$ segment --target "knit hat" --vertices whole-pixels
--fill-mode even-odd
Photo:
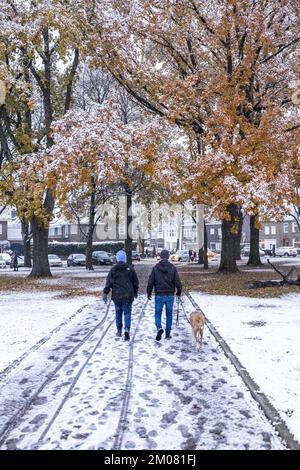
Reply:
[[[165,249],[161,251],[160,256],[161,259],[169,259],[170,254],[168,250]]]
[[[125,251],[121,250],[117,252],[116,255],[117,262],[122,262],[126,263],[127,259],[127,257]]]

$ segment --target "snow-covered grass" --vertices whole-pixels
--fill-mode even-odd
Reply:
[[[56,296],[61,293],[57,291],[47,292],[27,292],[22,291],[11,293],[1,293],[0,323],[1,327],[0,356],[0,372],[30,349],[36,343],[46,336],[61,323],[66,320],[80,308],[85,304],[93,302],[94,298],[89,296],[85,297],[63,299]]]
[[[57,296],[64,297],[73,297],[91,295],[99,296],[101,292],[101,287],[108,272],[109,268],[99,269],[92,271],[86,271],[85,268],[76,268],[70,269],[58,268],[52,270],[52,277],[39,279],[33,278],[28,278],[28,270],[24,269],[17,272],[9,271],[4,272],[0,278],[0,292],[32,292],[36,291],[40,292],[55,291]]]
[[[214,266],[210,264],[210,268],[204,271],[203,267],[196,264],[186,264],[178,267],[178,271],[182,276],[185,286],[191,291],[196,291],[205,292],[209,294],[224,295],[239,295],[256,298],[279,297],[284,294],[291,293],[300,293],[300,287],[296,285],[288,285],[255,289],[249,287],[254,281],[271,280],[282,280],[282,278],[270,265],[265,263],[259,267],[247,267],[246,260],[238,261],[239,272],[233,273],[222,273],[218,272],[218,265]],[[292,265],[296,268],[290,276],[291,279],[296,279],[300,274],[300,258],[293,258],[291,259],[279,258],[272,259],[272,263],[284,274],[288,273]]]
[[[294,294],[286,295],[279,298],[267,299],[231,296],[216,296],[192,292],[193,296],[208,318],[227,342],[236,355],[255,381],[277,409],[298,441],[300,442],[300,411],[299,407],[300,399],[300,295]]]

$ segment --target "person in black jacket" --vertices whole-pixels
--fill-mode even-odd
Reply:
[[[18,271],[18,258],[19,258],[17,253],[15,250],[12,256],[12,265],[14,269],[14,271]]]
[[[166,306],[166,338],[171,338],[170,334],[172,325],[172,315],[174,300],[175,289],[177,290],[176,295],[180,297],[182,289],[182,284],[175,266],[168,261],[169,255],[168,250],[162,250],[160,254],[161,261],[153,268],[148,281],[147,290],[148,299],[151,300],[152,290],[155,289],[155,322],[157,330],[156,340],[160,341],[163,331],[161,321],[162,313],[164,305]]]
[[[139,281],[134,268],[126,263],[126,253],[122,250],[116,254],[117,264],[111,268],[106,280],[106,284],[104,290],[103,300],[107,303],[107,296],[112,288],[112,299],[115,305],[116,315],[116,319],[117,335],[121,337],[122,335],[123,319],[123,312],[124,314],[125,332],[124,339],[129,341],[130,337],[131,316],[133,299],[138,297]]]

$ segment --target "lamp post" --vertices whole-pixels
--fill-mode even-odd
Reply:
[[[6,90],[5,86],[5,82],[1,80],[0,81],[0,106],[4,104],[5,102]]]

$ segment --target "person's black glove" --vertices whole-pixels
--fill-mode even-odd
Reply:
[[[181,295],[181,293],[179,292],[177,292],[176,295],[179,299]]]
[[[151,295],[148,295],[147,297],[150,302],[152,299]]]
[[[138,298],[138,294],[136,294],[138,293],[134,294],[134,298],[138,299],[136,298]]]
[[[108,299],[108,298],[107,294],[103,294],[103,297],[102,297],[105,304],[107,303]]]

